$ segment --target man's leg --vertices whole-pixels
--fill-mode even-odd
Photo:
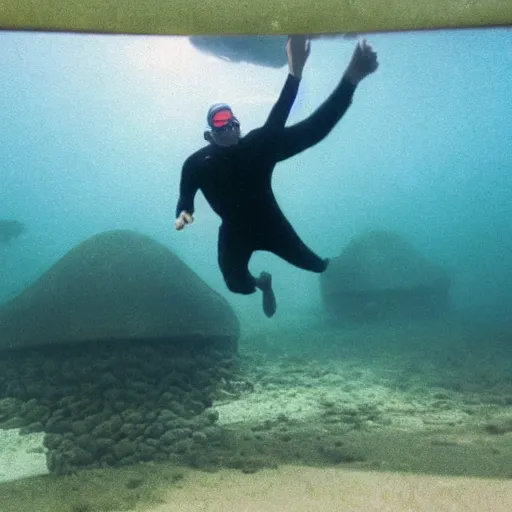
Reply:
[[[318,273],[322,273],[326,270],[329,263],[329,258],[322,258],[312,251],[300,238],[290,225],[286,226],[276,230],[270,234],[268,241],[268,250],[293,265],[304,270]]]
[[[257,287],[263,292],[263,309],[266,316],[270,318],[275,314],[276,308],[276,302],[274,293],[272,289],[271,275],[263,271],[258,278],[253,277],[248,270],[248,266],[250,258],[255,249],[253,241],[243,234],[222,224],[219,231],[218,248],[218,263],[228,288],[231,292],[249,295],[255,292]]]

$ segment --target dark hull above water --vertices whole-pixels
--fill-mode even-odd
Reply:
[[[240,36],[190,36],[189,40],[194,47],[201,52],[229,62],[243,62],[265,67],[276,68],[281,68],[287,64],[287,57],[285,49],[287,40],[287,36],[269,36],[244,35]],[[329,38],[352,38],[356,36],[345,34],[330,34],[328,35],[311,35],[310,39]]]

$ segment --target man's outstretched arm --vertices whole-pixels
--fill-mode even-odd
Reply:
[[[181,176],[179,197],[176,209],[176,217],[175,226],[177,230],[181,230],[185,225],[193,222],[194,204],[194,199],[199,187],[195,179],[194,167],[190,159],[187,159],[183,166]]]
[[[263,127],[266,130],[275,130],[284,128],[292,107],[297,95],[300,82],[300,79],[291,74],[288,74],[286,81],[282,89],[279,97],[277,101],[274,105]]]
[[[285,128],[276,143],[275,150],[275,157],[277,161],[285,160],[313,146],[325,138],[332,130],[348,109],[351,103],[355,89],[361,80],[376,70],[378,66],[376,54],[364,39],[356,47],[351,61],[338,85],[328,98],[306,119],[290,127]]]
[[[285,125],[298,92],[299,85],[302,77],[302,72],[310,52],[310,46],[308,38],[304,36],[290,36],[287,43],[286,49],[288,57],[288,62],[289,72],[285,83],[277,101],[274,105],[264,125],[265,130],[283,129]]]

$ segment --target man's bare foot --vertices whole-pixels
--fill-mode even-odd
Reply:
[[[262,272],[256,280],[256,286],[262,291],[263,295],[263,310],[266,316],[270,318],[275,314],[277,307],[275,295],[272,288],[272,277],[270,273],[266,272]]]

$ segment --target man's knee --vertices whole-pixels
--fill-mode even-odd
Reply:
[[[239,294],[248,295],[254,293],[256,289],[255,283],[253,278],[249,276],[242,278],[231,276],[225,276],[225,282],[228,288],[231,292]]]
[[[330,263],[330,258],[326,258],[322,260],[322,270],[320,270],[320,273],[322,273],[326,271]]]
[[[309,269],[313,272],[318,273],[322,273],[326,271],[329,265],[330,261],[329,257],[324,259],[317,257],[313,257],[309,265],[308,271]]]

